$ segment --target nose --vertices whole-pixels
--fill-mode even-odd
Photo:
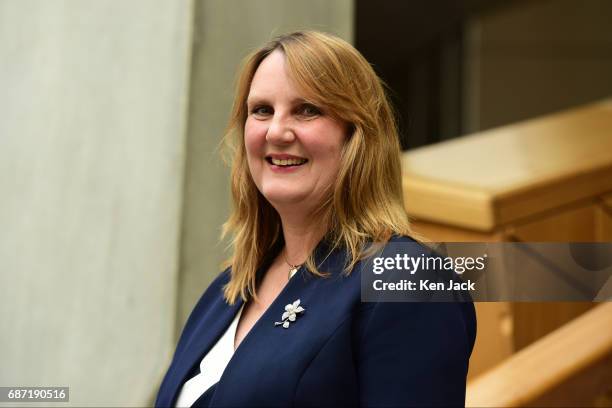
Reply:
[[[270,124],[267,130],[266,139],[269,143],[283,145],[292,143],[295,139],[295,135],[293,127],[290,121],[280,115],[275,115]]]

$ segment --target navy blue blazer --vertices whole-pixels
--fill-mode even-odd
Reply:
[[[255,324],[236,350],[218,383],[212,386],[195,402],[194,406],[236,407],[249,406],[281,407],[298,406],[463,406],[469,357],[475,340],[476,324],[473,303],[361,302],[360,289],[361,264],[357,265],[348,277],[341,273],[345,255],[344,251],[336,251],[322,263],[320,270],[331,273],[327,278],[316,277],[301,268]],[[183,330],[172,361],[158,392],[155,407],[174,406],[182,385],[199,371],[199,362],[225,331],[242,305],[242,299],[230,306],[223,298],[222,288],[229,280],[229,270],[225,270],[207,289],[193,310]],[[306,310],[286,329],[273,323],[281,320],[285,306],[298,299]],[[315,259],[322,260],[327,248],[323,241],[315,249]],[[409,237],[393,237],[392,242],[416,242]]]

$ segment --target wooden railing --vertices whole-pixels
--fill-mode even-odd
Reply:
[[[511,356],[502,363],[471,381],[468,385],[466,399],[466,407],[512,407],[529,405],[568,380],[603,360],[604,365],[603,376],[603,389],[598,390],[601,395],[607,392],[606,386],[612,387],[612,381],[605,384],[606,370],[608,382],[612,379],[612,367],[608,358],[612,353],[612,303],[603,303]],[[592,395],[591,399],[596,400],[599,395]]]

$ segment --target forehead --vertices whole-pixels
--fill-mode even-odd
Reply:
[[[288,73],[285,56],[281,50],[276,50],[262,60],[253,77],[250,88],[248,97],[249,99],[260,98],[266,98],[274,96],[284,96],[292,98],[299,97],[302,95],[294,85]]]

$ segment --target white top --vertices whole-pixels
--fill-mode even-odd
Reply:
[[[230,325],[221,337],[205,356],[200,363],[200,373],[184,383],[176,402],[176,407],[191,407],[195,401],[213,385],[219,381],[226,367],[234,353],[234,340],[237,327],[244,305],[243,305],[238,312]]]

